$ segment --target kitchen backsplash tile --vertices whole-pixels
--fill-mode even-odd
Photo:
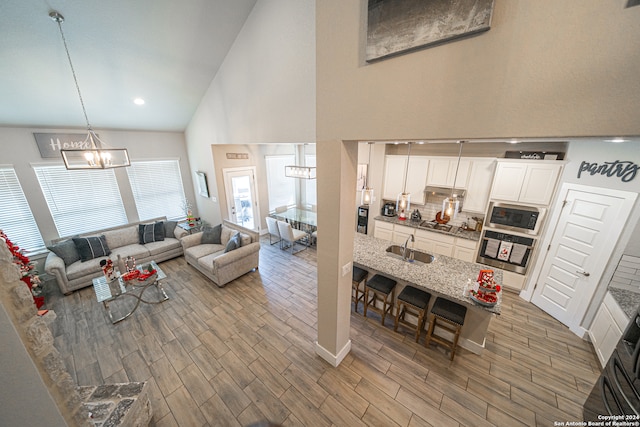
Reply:
[[[623,255],[619,262],[617,267],[610,282],[610,286],[615,288],[624,289],[636,292],[640,292],[640,257],[637,257],[629,255]]]
[[[428,204],[417,206],[411,206],[411,207],[408,217],[416,208],[420,212],[422,220],[426,220],[428,221],[435,220],[437,213],[442,210],[442,203],[426,203]],[[449,224],[455,227],[460,227],[466,221],[469,227],[474,228],[476,223],[471,217],[479,217],[479,214],[464,211],[464,204],[463,209],[455,218],[450,219]]]

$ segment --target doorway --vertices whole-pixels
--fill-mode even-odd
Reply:
[[[250,229],[259,231],[258,211],[259,213],[255,185],[256,167],[231,168],[223,169],[224,184],[227,203],[229,220],[237,224]]]
[[[536,284],[531,301],[536,305],[567,326],[580,337],[583,333],[580,325],[631,211],[636,198],[636,193],[572,184],[563,184],[558,200],[559,208],[551,219],[552,234]]]

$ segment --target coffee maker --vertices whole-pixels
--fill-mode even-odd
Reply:
[[[385,202],[387,203],[384,203],[381,209],[381,215],[384,216],[392,217],[396,215],[396,212],[395,203],[389,202]]]

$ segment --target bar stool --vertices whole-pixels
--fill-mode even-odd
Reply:
[[[396,313],[394,329],[397,332],[399,324],[401,324],[415,330],[415,342],[418,342],[426,320],[426,316],[431,294],[407,284],[397,297],[396,302]],[[405,320],[405,313],[408,313],[416,316],[418,320],[416,326]]]
[[[352,273],[352,301],[355,303],[354,308],[354,312],[357,312],[359,301],[363,299],[365,291],[360,289],[360,285],[365,281],[369,273],[369,272],[365,270],[355,266],[353,266]]]
[[[381,324],[384,325],[386,313],[391,311],[393,307],[394,290],[397,282],[394,280],[376,273],[365,285],[364,308],[364,316],[366,317],[368,308],[379,313],[381,316]],[[375,305],[379,298],[383,304],[382,310]],[[372,298],[369,300],[369,292],[373,293]]]
[[[428,347],[431,340],[444,346],[451,349],[450,361],[454,359],[456,349],[461,329],[464,323],[467,309],[465,306],[456,303],[440,297],[438,297],[435,302],[431,310],[432,316],[425,342],[425,347]],[[454,341],[449,341],[444,338],[437,336],[433,334],[436,325],[454,334]]]

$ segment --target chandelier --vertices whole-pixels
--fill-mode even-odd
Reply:
[[[69,170],[98,169],[104,169],[130,166],[130,162],[127,149],[117,149],[107,148],[92,128],[88,118],[74,68],[72,63],[67,44],[62,28],[64,17],[56,11],[49,12],[49,15],[52,20],[57,23],[62,39],[75,84],[82,109],[86,123],[88,133],[83,145],[83,149],[60,149],[65,166]]]

